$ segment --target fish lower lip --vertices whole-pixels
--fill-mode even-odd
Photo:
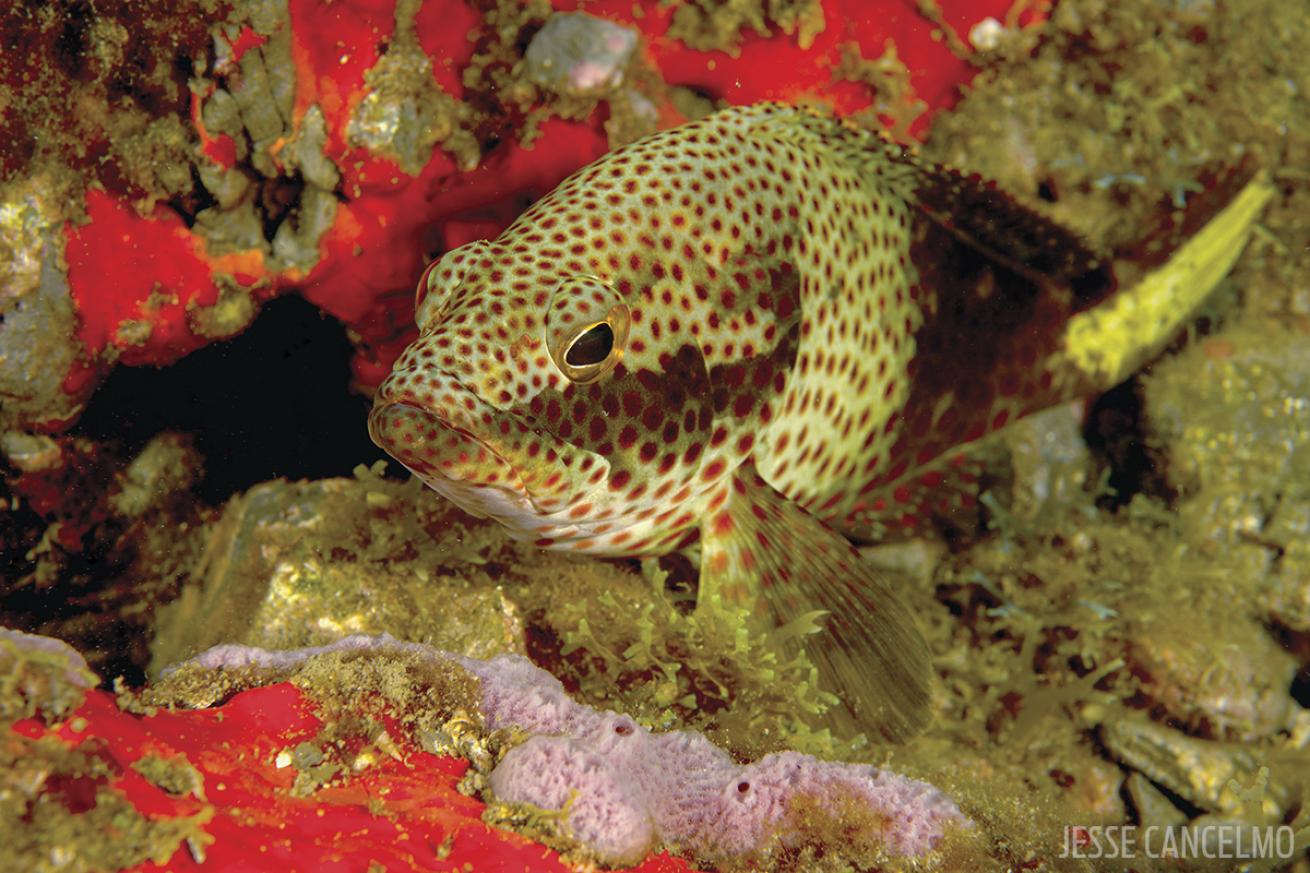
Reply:
[[[497,486],[513,490],[518,479],[513,467],[482,440],[462,428],[447,421],[423,407],[402,401],[394,401],[375,407],[369,417],[369,432],[375,442],[421,477],[437,476],[474,485]]]

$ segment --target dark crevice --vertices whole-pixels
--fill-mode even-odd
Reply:
[[[190,433],[204,459],[205,472],[197,491],[202,500],[216,504],[253,485],[272,478],[307,479],[349,475],[355,465],[387,458],[369,439],[365,423],[370,401],[349,391],[351,348],[344,327],[299,297],[285,297],[268,303],[252,325],[238,337],[208,346],[163,369],[148,367],[117,367],[94,396],[74,433],[120,445],[131,455],[161,430]]]
[[[1205,811],[1190,802],[1164,785],[1152,780],[1151,785],[1159,791],[1174,807],[1180,811],[1189,819],[1202,815]],[[1145,823],[1143,810],[1137,808],[1135,801],[1125,784],[1120,790],[1120,796],[1133,811],[1139,825]]]
[[[1300,667],[1290,683],[1289,694],[1300,707],[1310,709],[1310,631],[1292,627],[1278,620],[1273,620],[1266,624],[1266,628],[1280,647],[1299,663]]]
[[[273,240],[280,225],[300,203],[305,184],[302,176],[298,173],[292,176],[278,176],[263,179],[260,183],[258,205],[263,224],[264,237],[270,242]]]
[[[1298,671],[1291,684],[1290,695],[1300,707],[1310,709],[1310,666]]]
[[[724,99],[724,95],[719,91],[693,84],[681,85],[682,89],[701,101],[713,105],[720,105]]]
[[[182,219],[188,228],[194,227],[197,215],[202,211],[217,205],[217,200],[207,189],[201,179],[197,165],[192,164],[189,169],[192,181],[191,191],[181,194],[167,201],[167,205]]]
[[[66,18],[54,41],[51,56],[57,68],[70,78],[76,80],[82,80],[86,72],[88,53],[88,42],[87,29],[92,16],[89,8],[84,4],[70,4],[66,11]]]
[[[1102,468],[1108,470],[1107,480],[1108,492],[1097,498],[1098,506],[1106,510],[1113,510],[1127,505],[1135,495],[1140,494],[1170,502],[1177,496],[1167,478],[1165,453],[1148,439],[1148,430],[1145,418],[1145,404],[1140,384],[1135,378],[1113,388],[1096,399],[1089,410],[1083,435],[1092,454]]]

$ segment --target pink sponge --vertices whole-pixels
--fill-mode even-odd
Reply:
[[[517,727],[533,736],[508,752],[489,777],[491,788],[501,800],[526,803],[548,810],[564,810],[569,833],[606,864],[627,864],[640,860],[661,844],[676,852],[716,860],[745,859],[774,845],[797,846],[840,829],[847,848],[861,854],[881,850],[901,856],[924,855],[936,846],[947,823],[967,823],[951,799],[930,785],[871,766],[828,762],[795,752],[775,753],[742,766],[700,734],[688,731],[652,733],[625,715],[599,711],[572,701],[557,679],[519,655],[501,655],[484,662],[389,638],[356,635],[326,647],[276,653],[236,646],[218,647],[197,657],[198,662],[214,667],[254,663],[281,667],[325,651],[362,648],[398,648],[456,662],[480,679],[486,728]],[[854,813],[860,826],[848,827]]]
[[[655,821],[642,796],[624,782],[622,769],[614,766],[600,753],[571,738],[534,736],[510,751],[491,774],[490,783],[495,794],[502,799],[529,803],[545,809],[558,810],[567,808],[568,833],[609,864],[622,865],[636,863],[650,854],[659,842]]]

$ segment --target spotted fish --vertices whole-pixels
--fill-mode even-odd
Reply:
[[[617,557],[699,551],[699,593],[753,606],[778,623],[821,609],[826,627],[805,643],[824,681],[864,730],[893,741],[910,735],[927,720],[931,672],[926,644],[893,588],[849,544],[948,510],[961,496],[955,449],[1043,407],[1112,386],[1160,350],[1234,261],[1270,188],[1254,180],[1163,266],[1128,288],[1072,234],[1031,213],[981,180],[929,165],[882,138],[812,111],[764,104],[730,109],[616,150],[571,176],[496,239],[462,245],[432,263],[418,285],[416,315],[420,333],[380,388],[368,423],[373,439],[443,496],[541,546]]]

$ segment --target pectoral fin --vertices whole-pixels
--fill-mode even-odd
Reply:
[[[751,604],[779,626],[812,611],[823,610],[823,631],[804,638],[807,652],[820,672],[821,684],[839,697],[860,730],[893,742],[904,741],[926,725],[929,713],[931,669],[928,648],[909,611],[882,577],[860,557],[850,543],[767,484],[751,466],[740,470],[713,502],[701,528],[701,593],[716,592],[728,603]]]

